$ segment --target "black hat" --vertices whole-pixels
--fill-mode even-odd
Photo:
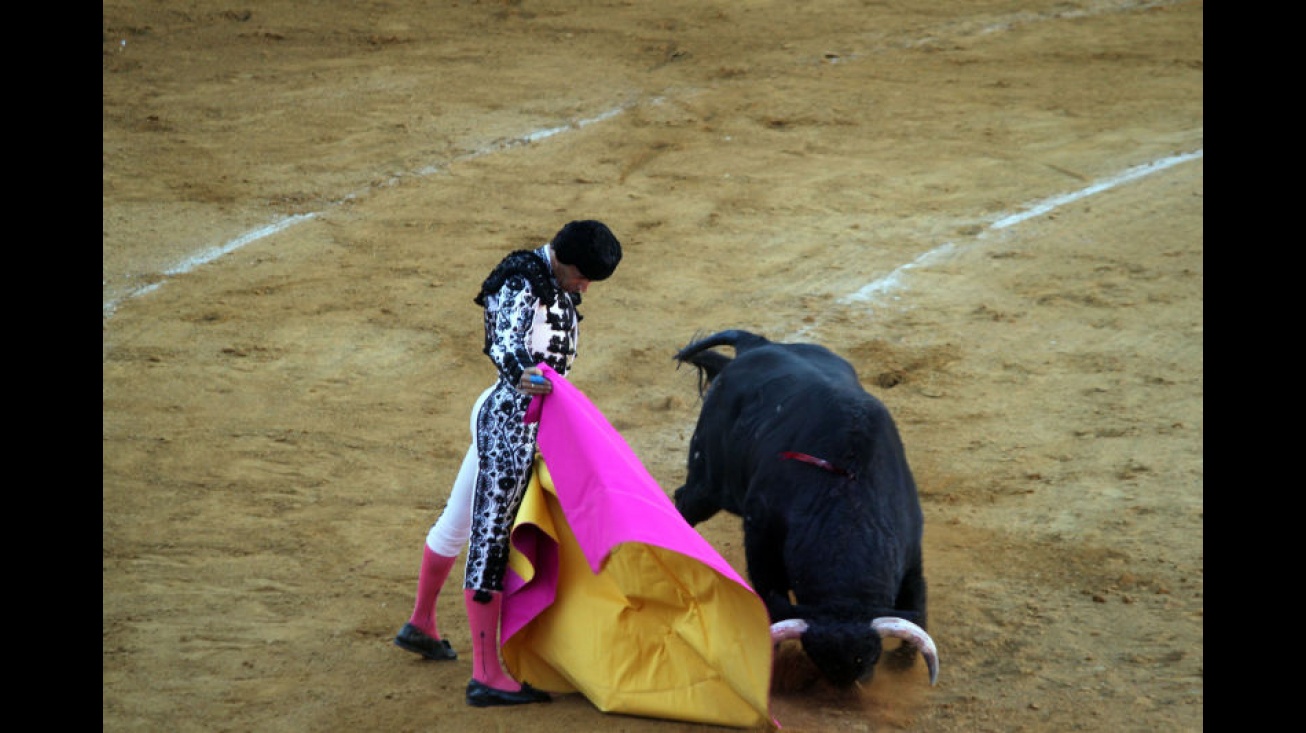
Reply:
[[[622,257],[621,245],[609,228],[601,222],[594,220],[578,220],[567,223],[556,235],[550,244],[560,263],[576,266],[586,279],[593,281],[605,280],[614,272]]]

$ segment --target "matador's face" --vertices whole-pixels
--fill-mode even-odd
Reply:
[[[592,281],[583,275],[578,267],[560,262],[555,259],[553,265],[553,273],[561,288],[567,293],[585,293]]]

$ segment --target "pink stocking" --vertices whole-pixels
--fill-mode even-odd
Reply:
[[[432,638],[442,638],[438,631],[436,608],[438,596],[450,572],[456,558],[439,555],[424,543],[423,559],[420,572],[415,607],[408,622]]]
[[[503,670],[499,655],[499,629],[502,600],[502,593],[488,593],[490,599],[484,604],[473,599],[477,591],[465,588],[464,593],[468,619],[472,637],[473,663],[473,678],[490,687],[504,691],[515,692],[521,689],[520,684]]]

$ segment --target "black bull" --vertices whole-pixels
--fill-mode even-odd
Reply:
[[[676,507],[689,524],[696,525],[723,509],[742,518],[747,572],[770,614],[773,641],[800,637],[805,653],[828,680],[841,687],[869,679],[881,655],[883,638],[896,637],[904,642],[889,658],[899,667],[909,666],[919,650],[927,662],[932,685],[939,669],[934,643],[926,632],[926,588],[922,560],[923,513],[899,433],[885,406],[862,387],[853,367],[846,360],[816,344],[775,343],[747,331],[729,329],[687,345],[674,358],[698,367],[704,403],[690,443],[686,483],[674,493]],[[720,346],[734,347],[735,358],[709,349]]]

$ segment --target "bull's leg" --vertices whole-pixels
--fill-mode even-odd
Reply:
[[[763,598],[770,619],[772,623],[789,619],[802,618],[793,604],[788,594],[770,590]]]
[[[918,564],[909,570],[901,584],[895,605],[897,609],[914,612],[920,616],[913,620],[923,629],[928,630],[926,610],[926,583],[922,568]],[[917,649],[912,645],[905,643],[886,654],[885,663],[892,668],[900,670],[910,668],[915,660]]]
[[[789,597],[790,583],[788,574],[784,564],[783,547],[784,537],[783,532],[770,531],[745,517],[744,524],[744,548],[748,574],[754,590],[765,602],[772,622],[794,617]]]
[[[703,442],[697,429],[690,441],[685,483],[673,493],[675,507],[686,522],[693,526],[709,519],[720,511],[722,507],[720,503],[721,491],[714,481],[703,447]]]
[[[908,570],[900,585],[894,608],[915,613],[914,622],[923,629],[928,630],[927,621],[927,587],[921,564],[918,562]]]
[[[705,496],[703,491],[687,484],[674,491],[674,502],[677,510],[689,525],[693,526],[709,519],[720,511],[721,507],[713,501]]]

